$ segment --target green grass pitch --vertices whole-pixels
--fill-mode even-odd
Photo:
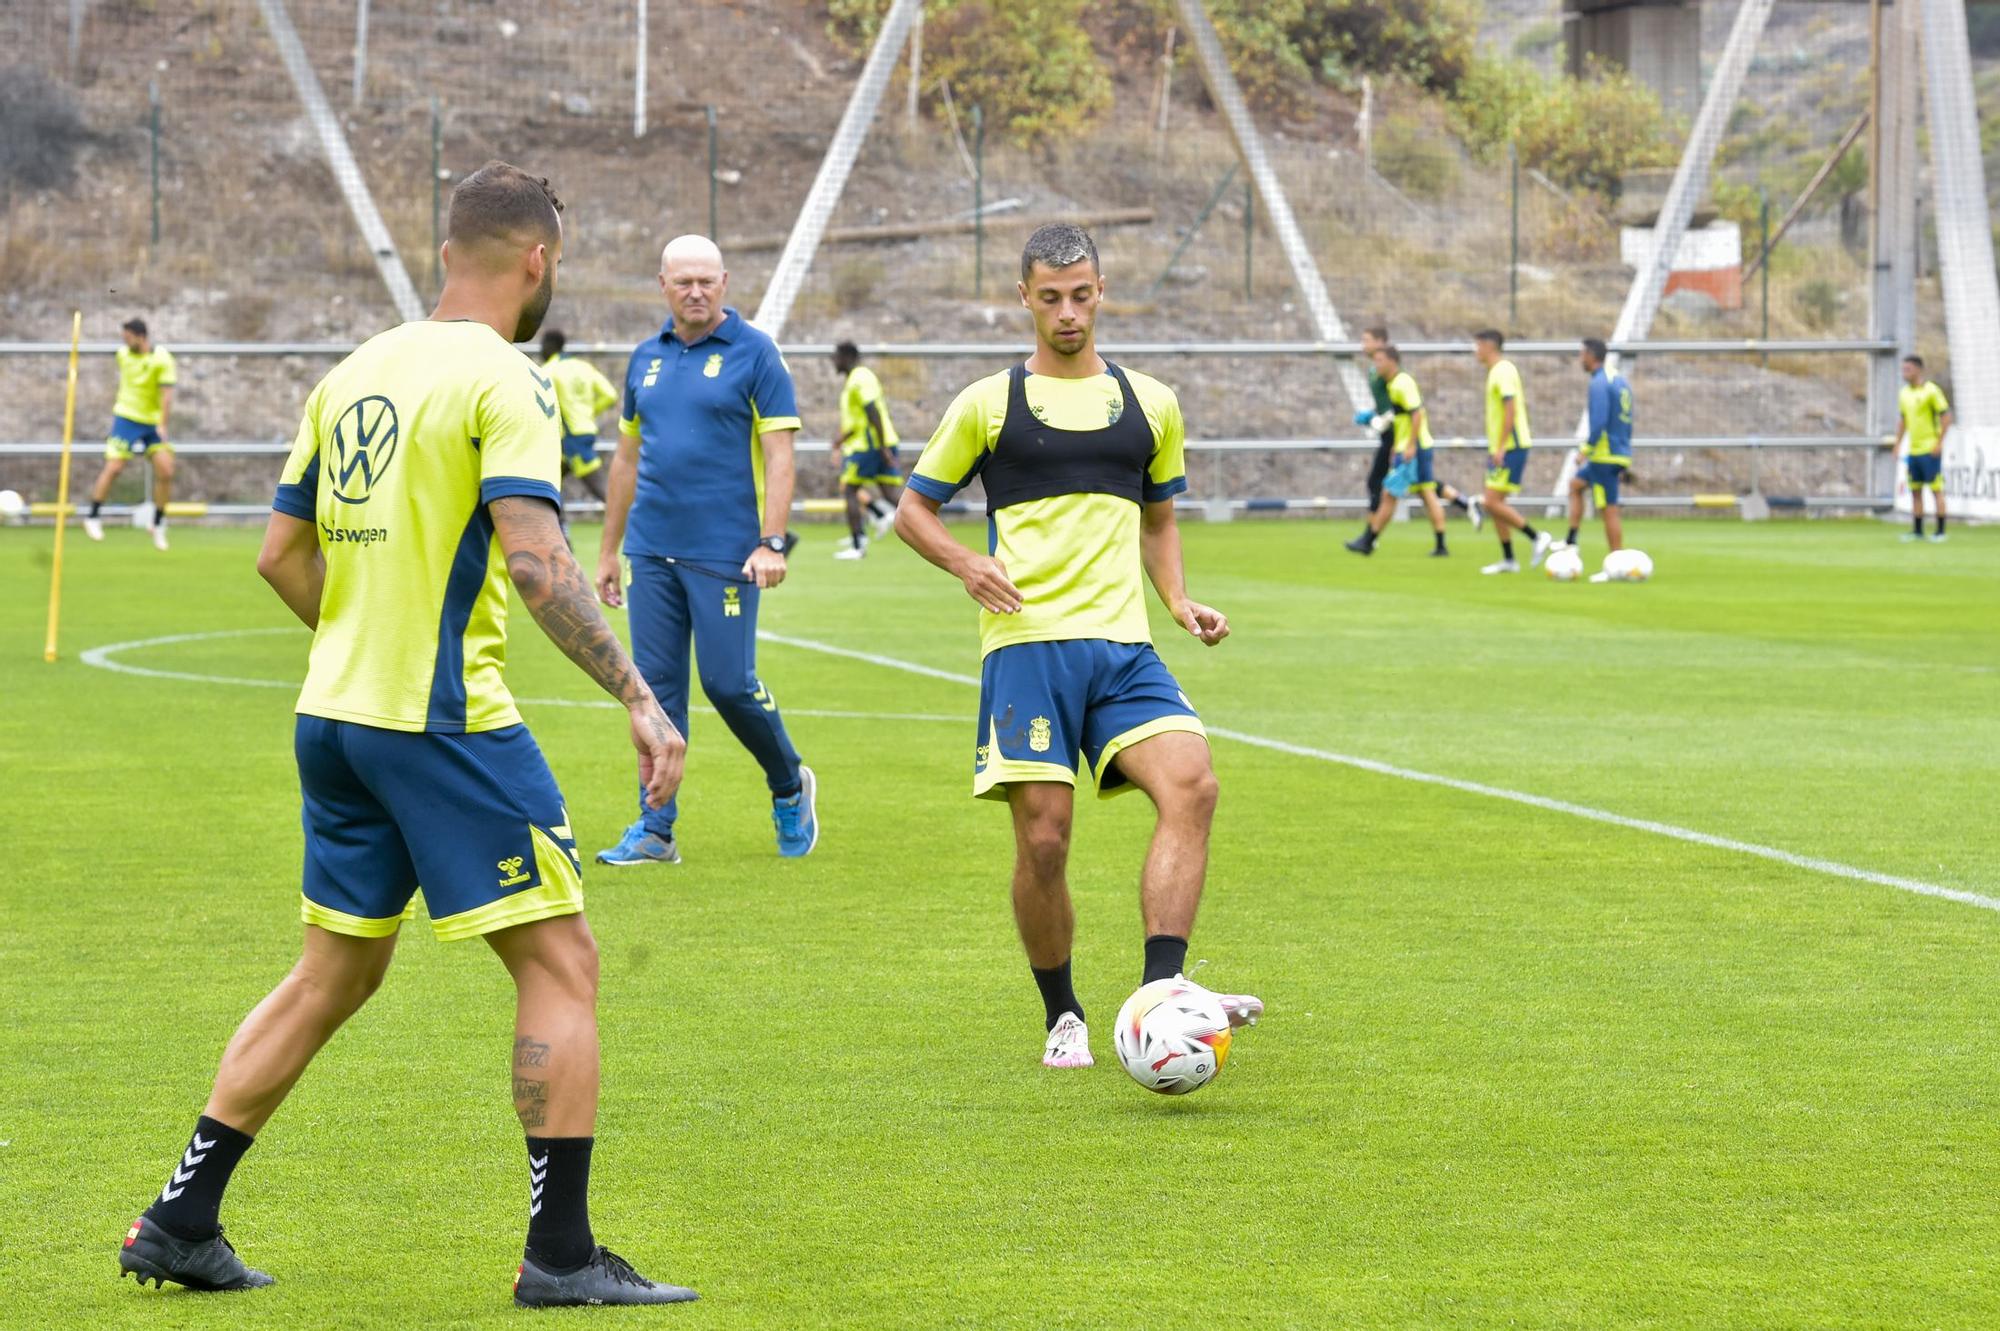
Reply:
[[[1096,1025],[1097,1069],[1057,1075],[1038,1066],[1040,1009],[1008,917],[1006,815],[968,797],[975,692],[961,683],[772,642],[760,664],[821,784],[821,847],[803,863],[776,859],[760,775],[711,713],[695,715],[678,868],[586,873],[603,963],[604,1092],[594,1177],[597,1234],[649,1273],[698,1287],[697,1306],[582,1316],[597,1325],[703,1327],[1964,1327],[2000,1324],[2000,912],[1571,815],[1218,738],[1223,799],[1194,957],[1212,959],[1201,979],[1269,1002],[1216,1085],[1182,1101],[1147,1096],[1114,1066],[1108,1025],[1140,973],[1135,875],[1151,819],[1142,798],[1080,804],[1075,856],[1079,989]],[[295,957],[299,844],[290,709],[307,639],[253,574],[254,532],[179,528],[165,557],[130,530],[70,544],[62,661],[40,661],[48,529],[0,530],[0,842],[6,849],[0,940],[0,1325],[110,1327],[515,1325],[507,1294],[526,1216],[523,1153],[508,1101],[509,986],[485,948],[410,930],[381,995],[329,1046],[239,1170],[223,1216],[245,1256],[280,1280],[263,1294],[200,1297],[116,1280],[114,1248],[181,1146],[230,1030]],[[1419,527],[1395,527],[1370,561],[1340,551],[1349,522],[1188,528],[1192,588],[1230,613],[1236,636],[1215,650],[1168,637],[1163,654],[1215,726],[1588,806],[1969,893],[2000,894],[2000,534],[1960,529],[1946,546],[1905,546],[1881,523],[1636,523],[1659,572],[1646,587],[1478,577],[1492,544],[1454,526],[1455,557],[1427,561]],[[830,561],[831,529],[815,528],[763,619],[774,634],[976,674],[972,604],[892,541],[857,566]],[[531,702],[524,709],[564,787],[585,854],[610,842],[630,815],[632,765],[615,711]],[[516,609],[513,685],[521,698],[590,700],[590,689]],[[168,635],[242,632],[115,652],[123,665],[279,686],[116,673],[84,663],[84,649]]]

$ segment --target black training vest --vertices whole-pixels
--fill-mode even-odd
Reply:
[[[1033,414],[1026,399],[1026,366],[1017,363],[1010,371],[1007,408],[997,440],[980,473],[986,493],[988,514],[1017,504],[1066,494],[1103,493],[1142,504],[1147,471],[1156,447],[1152,429],[1122,369],[1107,361],[1106,370],[1118,383],[1123,399],[1118,415],[1101,430],[1069,431],[1045,424]]]

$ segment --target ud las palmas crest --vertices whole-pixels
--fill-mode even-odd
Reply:
[[[719,376],[723,361],[723,354],[718,352],[710,355],[705,363],[703,371],[704,377],[715,378]]]
[[[1049,719],[1042,716],[1031,718],[1028,740],[1030,750],[1038,753],[1047,752],[1051,746],[1051,723]]]

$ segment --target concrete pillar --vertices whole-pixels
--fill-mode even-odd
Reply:
[[[1640,82],[1656,91],[1667,111],[1692,120],[1702,100],[1699,0],[1563,0],[1567,72],[1582,78],[1594,57],[1599,62],[1629,70]]]
[[[1920,18],[1915,0],[1873,7],[1875,59],[1871,137],[1869,337],[1894,341],[1898,350],[1872,356],[1868,382],[1868,429],[1885,435],[1896,429],[1900,355],[1914,350],[1915,295],[1917,255],[1917,96],[1921,70],[1918,41]]]

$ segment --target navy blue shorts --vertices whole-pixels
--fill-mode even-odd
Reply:
[[[899,483],[901,479],[894,448],[863,450],[846,454],[841,479],[842,484],[852,486],[874,483]]]
[[[1489,468],[1486,475],[1485,487],[1503,494],[1517,494],[1521,487],[1529,454],[1528,448],[1514,448],[1497,455],[1489,454]]]
[[[594,433],[564,434],[562,441],[562,454],[569,474],[580,477],[596,471],[603,465],[597,455],[597,437]]]
[[[419,885],[438,938],[460,939],[583,910],[580,864],[562,798],[551,772],[525,725],[477,733],[410,733],[299,714],[295,730],[305,837],[302,916],[305,922],[354,937],[392,935],[412,913]]]
[[[982,664],[980,730],[976,740],[974,795],[1003,800],[1011,782],[1058,782],[1074,786],[1080,758],[1096,778],[1101,798],[1132,788],[1113,762],[1120,751],[1154,735],[1177,730],[1206,736],[1194,708],[1150,643],[1116,643],[1094,638],[1013,644],[987,653]]]
[[[1432,450],[1428,448],[1418,447],[1414,454],[1415,478],[1409,486],[1410,494],[1422,493],[1436,488]]]
[[[1934,451],[1927,454],[1906,456],[1906,472],[1911,489],[1925,488],[1942,491],[1941,470],[1941,453]]]
[[[124,459],[145,454],[149,448],[157,448],[164,452],[172,452],[172,446],[166,443],[155,425],[143,424],[115,414],[112,425],[106,440],[105,455],[107,459]]]
[[[1620,486],[1625,469],[1615,464],[1594,461],[1585,463],[1576,474],[1591,489],[1594,502],[1599,509],[1620,504]]]

